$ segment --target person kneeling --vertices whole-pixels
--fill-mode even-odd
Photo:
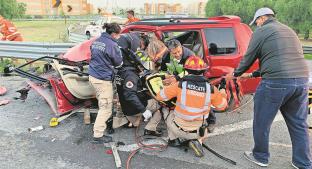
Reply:
[[[195,152],[195,156],[200,157],[204,156],[203,151],[202,144],[205,138],[207,138],[207,127],[206,120],[208,117],[210,110],[210,106],[213,105],[218,110],[224,110],[227,106],[226,95],[224,89],[219,91],[216,87],[210,85],[207,80],[203,75],[207,68],[207,64],[200,58],[196,56],[192,56],[187,59],[184,67],[188,74],[177,82],[169,86],[164,87],[156,96],[157,100],[164,101],[169,100],[172,98],[177,97],[176,106],[174,110],[170,112],[166,120],[167,127],[168,129],[169,143],[175,142],[177,139],[184,140],[188,140],[189,147]]]

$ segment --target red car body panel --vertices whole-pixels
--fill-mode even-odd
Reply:
[[[66,113],[70,111],[75,109],[75,105],[72,103],[76,103],[80,101],[74,97],[68,90],[63,81],[59,79],[49,79],[51,85],[54,90],[53,90],[55,97],[56,95],[57,107],[57,112],[61,115]]]
[[[91,38],[93,39],[88,40],[77,45],[68,50],[62,57],[62,58],[67,59],[71,61],[79,62],[80,61],[85,61],[85,60],[89,61],[91,58],[91,54],[90,47],[93,42],[94,42],[96,38]]]

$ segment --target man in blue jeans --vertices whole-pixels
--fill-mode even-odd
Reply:
[[[254,98],[254,118],[253,123],[254,147],[252,152],[244,152],[245,158],[258,165],[264,167],[268,166],[269,156],[270,158],[269,147],[269,137],[270,127],[279,109],[286,122],[290,135],[292,143],[292,165],[294,168],[307,169],[311,169],[311,156],[307,121],[308,107],[308,85],[307,87],[309,72],[308,66],[304,58],[301,44],[295,32],[287,26],[277,21],[274,17],[274,12],[268,8],[259,8],[256,13],[253,20],[250,25],[255,23],[258,27],[254,32],[245,55],[232,75],[227,75],[229,79],[235,77],[253,77],[257,75],[261,76],[262,80],[256,91]],[[260,69],[256,72],[249,74],[245,73],[258,58]]]

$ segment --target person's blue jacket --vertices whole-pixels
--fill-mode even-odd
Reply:
[[[111,81],[113,78],[114,72],[114,68],[117,68],[121,66],[123,62],[122,61],[122,56],[121,51],[116,42],[110,35],[104,32],[105,33],[102,33],[100,37],[93,42],[90,48],[91,50],[91,59],[89,65],[89,75],[95,78],[102,80]]]

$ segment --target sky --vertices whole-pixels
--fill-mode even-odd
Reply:
[[[144,7],[144,3],[148,2],[149,3],[164,3],[162,2],[169,3],[180,3],[184,6],[188,5],[188,4],[196,2],[204,1],[206,0],[89,0],[89,2],[93,4],[97,7],[105,7],[108,2],[108,6],[110,7],[115,4],[114,3],[118,5],[121,8],[142,8]]]

